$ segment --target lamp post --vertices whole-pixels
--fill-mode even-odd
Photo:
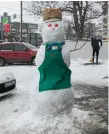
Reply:
[[[21,12],[21,16],[20,29],[20,40],[22,43],[22,10],[23,2],[21,0],[20,5]]]

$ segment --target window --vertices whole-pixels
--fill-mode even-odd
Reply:
[[[24,43],[25,46],[31,49],[35,49],[37,48],[29,43]]]
[[[19,44],[14,44],[14,50],[17,51],[25,51],[26,49],[27,48],[23,45]]]
[[[13,51],[13,44],[5,44],[1,45],[1,50],[6,50]]]
[[[36,24],[31,24],[27,27],[30,29],[37,29],[38,27],[38,25]]]

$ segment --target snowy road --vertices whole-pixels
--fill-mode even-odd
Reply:
[[[79,59],[77,60],[73,60],[71,65],[72,75],[73,86],[75,90],[75,94],[74,121],[74,127],[75,129],[74,134],[95,134],[99,132],[99,134],[107,134],[107,90],[108,92],[107,85],[107,79],[103,79],[104,77],[108,75],[107,66],[107,60],[103,61],[102,62],[101,60],[102,64],[95,66],[97,65],[89,66],[84,66],[84,64],[88,60]],[[7,67],[2,67],[1,66],[0,71],[9,71],[13,72],[17,80],[17,90],[14,94],[6,96],[0,98],[0,134],[41,134],[39,133],[38,133],[36,128],[30,129],[29,127],[28,129],[24,127],[22,128],[17,129],[17,125],[25,124],[24,119],[25,118],[29,118],[29,115],[30,116],[28,112],[30,109],[30,98],[29,98],[31,90],[31,85],[34,84],[33,81],[34,77],[37,76],[37,70],[35,66],[5,66]],[[59,133],[52,133],[55,134],[62,134],[58,132]],[[23,113],[27,112],[27,114],[26,115]],[[64,134],[68,134],[67,132]],[[49,133],[45,133],[43,134],[47,134]]]
[[[29,110],[30,109],[29,106],[30,108],[29,98],[29,94],[18,89],[19,90],[15,92],[15,93],[7,95],[8,96],[4,96],[0,98],[0,125],[2,124],[2,120],[4,123],[4,120],[15,118],[16,118],[21,114],[24,112]]]
[[[83,59],[89,58],[89,60],[92,56],[92,50],[91,43],[92,42],[88,41],[87,42],[83,48],[78,51],[75,51],[71,52],[71,56],[73,59],[76,58],[85,58]],[[99,52],[99,58],[101,59],[105,59],[103,58],[107,59],[108,57],[108,42],[103,42],[103,46],[101,48]],[[73,50],[75,49],[75,46],[76,42],[74,41],[66,41],[67,46],[68,44],[68,49]],[[79,48],[86,42],[84,41],[79,41],[77,45],[77,48]]]

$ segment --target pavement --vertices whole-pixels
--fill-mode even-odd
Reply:
[[[92,118],[92,122],[91,124],[86,124],[86,125],[84,129],[84,134],[86,133],[87,134],[108,134],[108,126],[107,128],[108,122],[108,87],[106,86],[99,87],[88,85],[76,83],[75,85],[74,83],[74,89],[76,94],[75,99],[75,106],[73,107],[77,107],[77,108],[82,110],[85,111],[90,111],[90,115],[89,113],[91,120]],[[87,121],[85,122],[87,123]]]

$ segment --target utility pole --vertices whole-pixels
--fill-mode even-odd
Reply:
[[[22,10],[23,2],[21,0],[20,5],[21,12],[21,16],[20,29],[20,40],[22,43],[22,14],[23,8]]]

